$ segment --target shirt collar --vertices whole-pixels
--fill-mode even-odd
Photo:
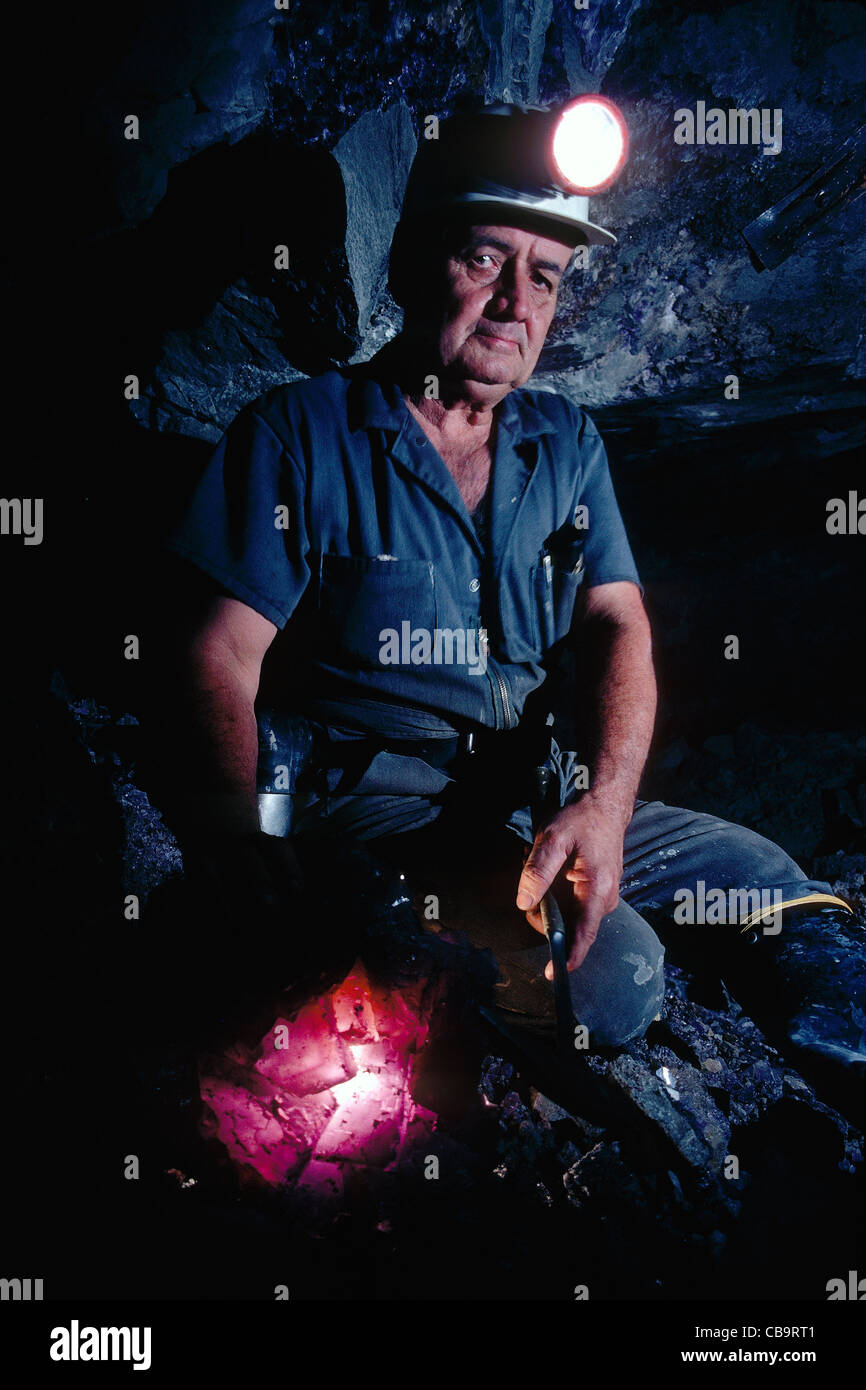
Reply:
[[[353,381],[349,399],[349,426],[352,431],[381,428],[398,435],[406,424],[409,413],[399,388],[394,382],[364,374],[362,367]],[[556,430],[555,424],[531,402],[527,392],[519,388],[510,392],[498,406],[498,426],[507,430],[515,441],[534,439]]]
[[[403,427],[409,413],[397,384],[384,379],[378,380],[362,372],[353,378],[348,400],[349,428],[353,431],[381,428],[397,434]]]

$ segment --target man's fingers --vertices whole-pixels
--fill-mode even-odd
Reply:
[[[536,906],[525,913],[526,918],[529,924],[537,931],[544,934],[545,928],[543,924],[539,907]]]
[[[570,973],[580,968],[597,936],[600,923],[604,914],[600,913],[592,923],[585,923],[584,926],[575,931],[572,947],[567,962],[567,968]],[[554,978],[553,962],[549,961],[545,969],[545,977],[551,982]]]
[[[592,923],[588,923],[580,930],[576,932],[567,967],[570,972],[576,970],[581,966],[597,936],[600,924],[604,913],[600,911]]]
[[[565,861],[565,851],[552,837],[548,836],[542,830],[536,838],[532,849],[525,863],[518,886],[516,904],[519,909],[526,911],[535,908],[549,888]]]
[[[524,869],[519,882],[516,900],[516,904],[518,908],[527,912],[536,906],[549,886],[550,880],[542,875],[534,868],[527,865]]]
[[[583,891],[575,891],[572,902],[564,906],[563,913],[571,943],[568,961],[568,971],[572,972],[580,967],[597,936],[601,921],[608,910],[613,910],[607,905],[606,895],[593,885],[591,879],[581,878],[580,883]],[[526,913],[527,922],[543,935],[545,931],[540,911],[537,907]],[[548,962],[544,973],[548,980],[553,981],[553,962]]]
[[[563,877],[575,886],[575,895],[579,898],[584,895],[577,891],[579,886],[583,887],[585,891],[593,885],[597,887],[598,893],[603,903],[604,913],[614,910],[619,900],[619,881],[613,874],[604,875],[607,881],[605,885],[587,874],[585,870],[578,867],[566,872]]]
[[[605,895],[596,887],[588,892],[585,896],[578,898],[578,907],[575,923],[575,931],[568,962],[569,971],[579,969],[598,934],[599,928],[606,911]]]
[[[517,906],[524,911],[529,924],[541,934],[546,933],[539,905],[545,894],[555,892],[568,928],[569,951],[568,970],[573,972],[581,966],[597,936],[602,918],[616,907],[619,897],[619,877],[608,858],[587,861],[579,852],[575,857],[576,844],[573,838],[568,841],[547,829],[540,831],[526,860],[518,887]],[[549,961],[544,974],[549,981],[553,979],[553,963]],[[559,876],[558,888],[552,887]]]

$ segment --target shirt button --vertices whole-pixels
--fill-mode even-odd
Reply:
[[[469,588],[471,592],[476,593],[480,588],[480,580],[477,578],[473,578],[469,584]]]

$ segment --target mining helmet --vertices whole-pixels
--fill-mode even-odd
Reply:
[[[619,108],[604,97],[586,95],[555,109],[508,104],[491,106],[452,116],[431,129],[436,137],[422,140],[409,176],[401,218],[403,224],[461,207],[478,212],[479,219],[518,212],[550,227],[550,235],[569,244],[616,244],[616,236],[589,220],[589,195],[607,188],[620,173],[628,153],[628,130]]]

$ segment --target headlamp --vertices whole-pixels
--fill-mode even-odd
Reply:
[[[619,174],[626,160],[628,151],[628,131],[624,117],[614,103],[599,95],[585,95],[569,103],[557,117],[548,151],[550,172],[556,183],[572,193],[591,196],[609,186]]]
[[[556,109],[503,104],[462,112],[443,121],[437,137],[422,140],[414,162],[403,203],[402,224],[417,223],[447,209],[463,207],[478,221],[497,222],[531,215],[534,225],[548,226],[550,235],[572,245],[615,245],[617,237],[589,219],[589,196],[607,188],[619,175],[628,154],[628,134],[625,119],[616,105],[605,97],[585,94]]]

